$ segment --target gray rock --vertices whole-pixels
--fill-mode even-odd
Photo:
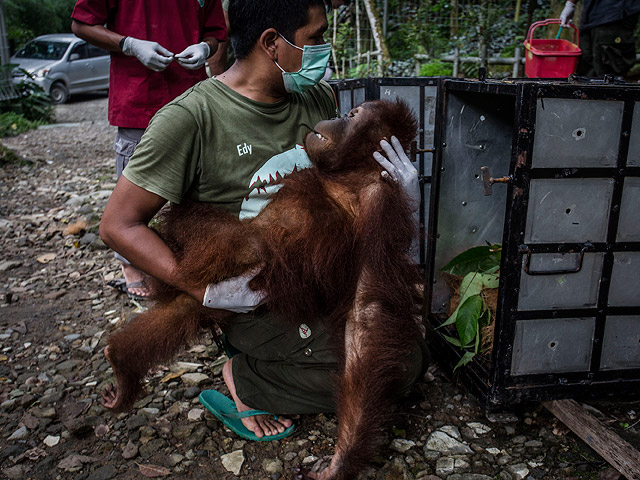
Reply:
[[[177,453],[172,453],[174,454],[169,455],[168,459],[167,464],[170,467],[174,467],[180,463],[186,458],[182,455]]]
[[[113,465],[107,465],[102,467],[101,467],[96,470],[90,474],[87,478],[87,480],[109,480],[113,478],[117,473],[117,468]]]
[[[24,262],[17,260],[6,260],[8,261],[1,262],[0,265],[0,272],[5,272],[21,266]]]
[[[127,421],[127,429],[129,430],[133,430],[141,427],[147,425],[148,421],[147,417],[143,415],[132,415],[134,416],[129,417]]]
[[[505,468],[511,475],[514,480],[522,480],[526,478],[529,473],[529,469],[526,464],[522,463],[519,464],[511,465]]]
[[[10,411],[14,409],[17,403],[17,399],[10,399],[0,404],[0,408],[4,410]]]
[[[177,425],[173,428],[172,433],[175,438],[179,440],[183,440],[189,437],[191,433],[195,427],[195,424],[184,424],[182,425]]]
[[[66,360],[57,365],[56,368],[58,372],[67,372],[76,368],[79,366],[84,365],[82,364],[86,363],[80,360],[70,359],[71,360]]]
[[[194,429],[191,434],[184,443],[185,448],[195,448],[199,446],[203,442],[205,438],[209,433],[209,429],[205,426],[201,424]]]
[[[445,433],[451,437],[458,440],[461,440],[461,435],[459,430],[456,426],[450,425],[446,425],[439,428],[440,431]]]
[[[383,480],[414,480],[414,476],[411,474],[409,465],[400,457],[394,457],[391,462],[387,462],[381,470],[377,472],[376,479]]]
[[[438,459],[436,463],[436,475],[441,476],[447,476],[454,473],[454,466],[455,462],[453,458],[449,457],[444,457]]]
[[[199,386],[203,384],[207,383],[211,381],[210,377],[202,373],[188,373],[181,376],[182,381],[189,386]]]
[[[193,408],[195,409],[191,409],[188,413],[188,420],[190,421],[197,422],[202,420],[204,414],[204,410],[199,408]]]
[[[201,389],[195,386],[192,386],[187,388],[184,392],[184,397],[187,399],[192,399],[198,396],[201,390]]]
[[[415,442],[406,439],[402,439],[398,438],[393,440],[390,445],[390,448],[400,453],[405,453],[415,446]]]
[[[266,472],[270,474],[278,473],[282,473],[284,467],[283,462],[279,459],[264,459],[262,463],[262,469]]]
[[[491,431],[492,429],[488,426],[478,422],[469,422],[468,421],[467,426],[473,430],[476,435],[482,435],[487,433]]]
[[[74,454],[70,454],[57,464],[57,468],[63,469],[66,471],[77,471],[82,468],[84,464],[88,463],[92,463],[96,461],[96,458],[93,457]]]
[[[158,438],[151,440],[139,448],[139,454],[142,458],[146,459],[150,457],[166,446],[168,444],[164,439]]]
[[[22,480],[27,478],[26,471],[26,466],[22,465],[15,465],[15,466],[4,469],[2,471],[6,477],[10,480]]]
[[[493,477],[491,477],[486,475],[469,473],[465,473],[463,474],[454,474],[448,477],[447,480],[492,480]]]
[[[53,447],[59,444],[60,440],[60,436],[56,436],[48,435],[43,441],[44,444],[49,447]]]
[[[440,452],[444,454],[469,454],[473,453],[470,447],[449,436],[449,435],[441,431],[434,431],[429,437],[425,446],[425,450],[432,450]]]
[[[237,476],[239,474],[245,459],[244,455],[242,450],[237,450],[227,454],[223,455],[220,457],[223,467],[228,471],[232,473]]]
[[[40,405],[48,405],[52,403],[55,403],[61,400],[64,395],[64,391],[57,391],[42,396],[39,400]]]
[[[127,459],[131,459],[136,457],[138,454],[139,450],[137,445],[130,440],[129,440],[125,447],[123,448],[123,452],[122,454],[123,458]]]
[[[92,233],[86,233],[79,239],[79,243],[82,245],[88,245],[96,243],[99,239],[99,238],[96,234]]]
[[[22,440],[28,437],[28,430],[26,426],[23,426],[19,428],[8,438],[9,441],[18,440]]]
[[[488,413],[486,416],[488,420],[492,423],[514,423],[518,421],[518,417],[515,414],[507,412],[500,413]]]
[[[76,340],[81,337],[81,335],[76,333],[77,334],[71,334],[64,336],[64,340],[68,342],[72,342],[75,340]]]
[[[433,450],[429,450],[425,448],[424,452],[424,456],[427,461],[434,462],[441,456],[440,452]]]
[[[460,457],[454,457],[454,473],[460,473],[468,471],[470,468],[470,464],[467,460],[466,458]]]

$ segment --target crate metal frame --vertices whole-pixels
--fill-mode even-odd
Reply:
[[[640,315],[640,286],[630,305],[610,306],[608,302],[616,254],[640,255],[640,241],[617,238],[625,182],[640,187],[640,154],[640,95],[640,87],[633,85],[589,85],[545,80],[485,81],[432,78],[373,79],[339,81],[332,85],[338,96],[351,101],[350,109],[357,99],[370,100],[380,98],[381,88],[420,87],[420,105],[425,101],[425,86],[435,86],[437,90],[432,148],[432,163],[425,162],[424,153],[418,159],[423,182],[427,185],[421,217],[424,227],[421,248],[421,263],[425,270],[425,322],[430,330],[431,344],[439,358],[453,367],[461,357],[459,350],[446,342],[437,328],[444,319],[434,306],[434,284],[437,274],[436,259],[439,239],[438,229],[442,196],[443,158],[453,146],[445,144],[452,127],[447,116],[447,105],[460,100],[486,97],[512,106],[502,120],[510,123],[509,171],[491,173],[510,176],[511,181],[505,186],[493,186],[497,190],[502,189],[506,199],[501,242],[503,247],[493,347],[489,364],[474,361],[458,371],[479,393],[489,410],[496,410],[521,401],[539,401],[563,398],[584,398],[633,395],[640,393],[640,366],[602,369],[603,351],[607,321],[625,323]],[[620,103],[622,107],[616,157],[604,166],[549,166],[535,156],[536,126],[539,136],[543,135],[545,125],[536,125],[538,111],[566,100],[590,100]],[[558,181],[604,183],[597,179],[610,179],[611,193],[604,237],[596,241],[536,241],[526,237],[532,182],[537,185]],[[596,304],[582,308],[519,308],[524,269],[532,258],[543,258],[556,255],[555,260],[576,258],[579,262],[601,262]],[[579,319],[593,319],[593,333],[588,342],[590,348],[588,368],[576,371],[531,372],[525,370],[512,375],[516,332],[534,326],[537,320],[542,325],[552,325],[571,334]],[[419,106],[420,120],[419,148],[425,149],[425,109]],[[626,164],[633,154],[632,165]]]

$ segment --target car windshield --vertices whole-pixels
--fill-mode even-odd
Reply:
[[[60,60],[69,46],[69,42],[39,40],[35,40],[26,44],[16,55],[17,58],[25,58],[51,60]]]

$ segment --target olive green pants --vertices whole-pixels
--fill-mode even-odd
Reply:
[[[232,373],[238,397],[250,407],[280,414],[304,414],[336,411],[336,373],[338,369],[338,360],[334,352],[334,343],[330,329],[323,322],[307,320],[293,325],[266,315],[239,315],[231,327],[225,329],[226,339],[236,349],[242,352],[233,356]],[[406,391],[420,376],[423,365],[423,353],[420,344],[407,346],[413,351],[406,373]]]

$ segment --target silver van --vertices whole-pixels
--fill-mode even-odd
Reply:
[[[70,34],[52,34],[40,36],[29,42],[10,58],[10,63],[16,66],[13,71],[13,82],[29,81],[29,77],[19,69],[23,69],[33,75],[35,83],[42,87],[55,104],[65,103],[70,95],[98,90],[109,89],[110,56],[108,51],[90,44],[74,35]]]

